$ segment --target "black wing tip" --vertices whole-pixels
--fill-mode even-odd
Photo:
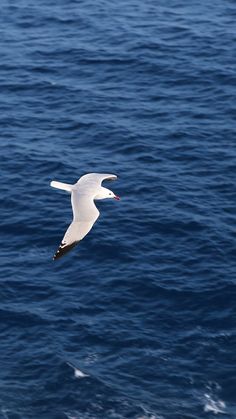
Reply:
[[[108,177],[105,179],[103,180],[106,181],[110,182],[111,180],[111,182],[117,180],[118,176],[117,175],[113,175],[109,177]]]
[[[55,260],[60,258],[61,257],[73,248],[78,242],[76,241],[68,245],[64,244],[66,243],[61,243],[61,244],[58,249],[54,255],[52,259]]]

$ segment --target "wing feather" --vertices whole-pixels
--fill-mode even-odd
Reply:
[[[75,245],[79,242],[73,242],[72,244],[68,245],[67,245],[62,242],[55,254],[54,253],[53,260],[55,260],[61,257],[74,247],[75,247]]]
[[[104,180],[116,180],[117,178],[117,176],[113,174],[112,174],[90,173],[83,176],[79,179],[75,185],[76,187],[81,189],[84,188],[98,188]]]
[[[73,220],[68,228],[58,249],[53,258],[54,260],[62,256],[70,250],[80,241],[86,236],[93,226],[99,215],[99,212],[96,207],[92,198],[84,195],[80,196],[76,191],[72,191],[71,200],[72,200],[73,216]]]

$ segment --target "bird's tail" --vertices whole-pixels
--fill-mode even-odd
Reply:
[[[69,184],[56,181],[52,181],[50,184],[50,186],[58,189],[64,190],[68,192],[71,192],[73,187],[73,185]]]

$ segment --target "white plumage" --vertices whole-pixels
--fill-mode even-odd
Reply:
[[[117,179],[117,175],[109,174],[91,173],[83,176],[73,185],[56,181],[52,181],[50,185],[55,188],[64,190],[71,193],[71,201],[73,214],[73,218],[72,222],[68,228],[58,249],[53,258],[54,260],[64,255],[88,234],[100,214],[94,202],[97,199],[102,199],[111,198],[120,199],[113,192],[108,189],[101,186],[102,180],[113,180]]]

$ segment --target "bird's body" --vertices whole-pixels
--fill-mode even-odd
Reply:
[[[55,260],[62,256],[75,246],[80,241],[86,236],[99,216],[99,212],[93,200],[111,198],[119,199],[113,192],[108,189],[101,186],[102,180],[113,180],[117,179],[117,175],[107,174],[91,173],[83,176],[73,185],[55,181],[52,181],[50,185],[53,187],[64,190],[71,193],[71,200],[73,215],[73,219],[65,234],[63,239],[58,249],[53,258]]]

